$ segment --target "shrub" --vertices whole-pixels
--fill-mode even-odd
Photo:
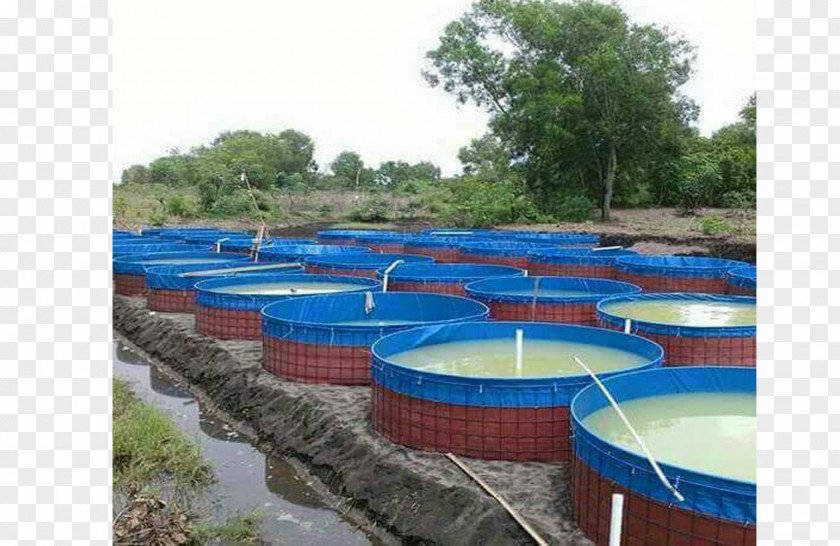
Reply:
[[[720,199],[720,203],[722,207],[727,208],[739,209],[754,208],[756,203],[756,197],[755,192],[749,191],[730,191],[723,194]]]
[[[349,218],[354,221],[363,222],[387,222],[389,219],[389,204],[384,198],[377,196],[371,198],[355,207],[349,214]]]
[[[192,205],[183,194],[177,193],[167,197],[164,202],[164,209],[168,215],[184,218],[189,218],[196,215],[196,211]]]
[[[721,178],[719,165],[714,155],[707,153],[696,153],[681,157],[676,168],[679,178],[677,186],[678,204],[684,213],[692,214],[705,203],[709,201],[710,197],[720,184]]]
[[[512,179],[490,182],[471,177],[464,177],[448,184],[452,195],[441,208],[440,215],[444,221],[460,227],[486,227],[500,224],[522,222],[531,222],[542,218],[535,204],[519,181]]]
[[[325,204],[321,204],[318,208],[318,211],[319,215],[324,216],[329,216],[333,211],[333,207],[329,204],[323,203]]]
[[[254,190],[254,197],[257,202],[259,213],[254,209],[254,203],[247,191],[243,190],[239,190],[232,193],[220,196],[213,204],[212,213],[217,216],[224,217],[243,216],[254,217],[267,216],[271,211],[271,204],[267,197],[257,190]]]
[[[113,215],[116,217],[125,217],[128,207],[128,203],[124,196],[118,196],[114,197],[112,205]]]
[[[153,211],[148,217],[147,221],[150,226],[157,227],[164,226],[167,222],[168,218],[165,211]]]
[[[733,229],[731,224],[720,218],[712,216],[709,216],[701,219],[700,223],[703,233],[707,235],[715,235],[725,233],[730,233]]]
[[[557,221],[582,222],[589,220],[593,209],[595,208],[595,204],[587,196],[571,196],[563,199],[555,209],[554,216]]]

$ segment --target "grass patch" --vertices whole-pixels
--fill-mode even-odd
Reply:
[[[205,544],[212,541],[219,541],[226,544],[248,544],[258,542],[260,535],[259,527],[262,514],[256,511],[248,514],[230,517],[223,523],[213,523],[203,522],[196,525],[192,528],[191,538],[195,544]]]
[[[369,222],[342,222],[331,225],[329,229],[358,230],[384,230],[399,229],[398,225],[391,223]]]
[[[174,481],[183,486],[196,487],[211,484],[214,479],[212,467],[204,460],[197,445],[181,433],[167,415],[152,406],[138,400],[127,382],[114,378],[113,385],[113,462],[115,486],[137,483],[150,483],[162,481]]]

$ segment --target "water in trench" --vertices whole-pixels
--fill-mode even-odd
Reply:
[[[221,520],[230,515],[245,514],[257,510],[261,513],[261,540],[270,543],[331,545],[383,544],[377,537],[367,534],[351,521],[343,518],[316,489],[307,484],[307,478],[298,474],[293,466],[282,458],[263,453],[227,423],[206,412],[189,391],[125,344],[114,341],[113,376],[130,382],[133,390],[140,399],[161,409],[169,415],[181,431],[196,441],[206,459],[213,464],[217,482],[207,490],[208,498],[217,499],[212,516]]]

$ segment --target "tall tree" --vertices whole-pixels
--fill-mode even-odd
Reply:
[[[123,171],[121,177],[121,183],[125,184],[129,184],[133,183],[138,184],[145,184],[151,182],[151,172],[145,165],[133,165]]]
[[[657,26],[633,24],[619,7],[587,0],[559,3],[548,0],[478,0],[467,13],[447,26],[436,49],[427,54],[431,66],[423,73],[431,86],[441,85],[462,103],[470,101],[490,111],[492,132],[504,139],[534,188],[549,191],[575,180],[597,185],[601,198],[602,220],[609,220],[612,197],[619,169],[631,170],[651,158],[666,123],[686,123],[696,117],[696,107],[677,92],[690,76],[693,48],[685,41]]]

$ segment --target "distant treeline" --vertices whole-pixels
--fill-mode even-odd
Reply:
[[[434,194],[461,223],[494,223],[588,218],[592,208],[601,208],[601,219],[608,219],[611,207],[679,206],[689,213],[703,206],[754,207],[756,182],[756,96],[747,97],[738,118],[706,139],[696,129],[699,107],[678,91],[692,74],[694,47],[661,26],[633,24],[619,7],[587,0],[559,3],[536,0],[478,0],[466,14],[446,27],[437,49],[427,53],[429,65],[423,75],[431,86],[440,86],[462,103],[471,102],[491,113],[488,134],[459,150],[463,174],[442,180],[440,168],[431,162],[387,161],[376,167],[366,165],[360,154],[347,150],[320,169],[314,160],[315,141],[296,129],[264,134],[252,131],[225,132],[208,144],[183,152],[175,150],[147,165],[134,165],[122,173],[123,184],[159,183],[169,187],[197,188],[202,212],[222,214],[247,207],[240,176],[244,171],[262,203],[268,199],[266,191],[305,192],[314,189],[359,189],[417,195]]]

